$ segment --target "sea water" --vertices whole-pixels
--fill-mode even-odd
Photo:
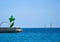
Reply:
[[[0,42],[60,42],[60,28],[22,28],[23,30],[23,32],[13,33],[0,33]]]

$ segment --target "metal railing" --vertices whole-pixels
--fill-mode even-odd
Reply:
[[[9,25],[10,25],[8,22],[4,21],[0,23],[0,27],[3,26],[1,25],[5,23]]]

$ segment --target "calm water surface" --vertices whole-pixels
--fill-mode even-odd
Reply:
[[[44,28],[23,28],[23,32],[15,33],[0,33],[0,42],[60,42],[60,28],[53,28],[55,29],[51,28],[50,29]]]

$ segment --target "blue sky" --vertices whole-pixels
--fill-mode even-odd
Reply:
[[[0,0],[0,23],[5,21],[9,23],[9,18],[12,14],[15,18],[15,25],[13,26],[18,27],[27,28],[25,27],[29,28],[32,27],[30,28],[37,27],[44,27],[45,23],[47,27],[50,27],[50,23],[52,23],[52,26],[55,27],[60,27],[60,0]],[[4,26],[10,26],[6,23],[2,24],[2,28]]]

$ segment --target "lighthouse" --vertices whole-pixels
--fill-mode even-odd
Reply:
[[[11,32],[9,33],[14,32],[22,32],[23,30],[19,27],[13,27],[14,25],[14,21],[15,19],[12,15],[9,19],[10,23],[10,27],[0,27],[0,33],[7,33]],[[4,23],[6,22],[1,22]]]
[[[13,28],[14,24],[15,17],[14,19],[12,15],[9,19],[10,21],[10,28]]]

